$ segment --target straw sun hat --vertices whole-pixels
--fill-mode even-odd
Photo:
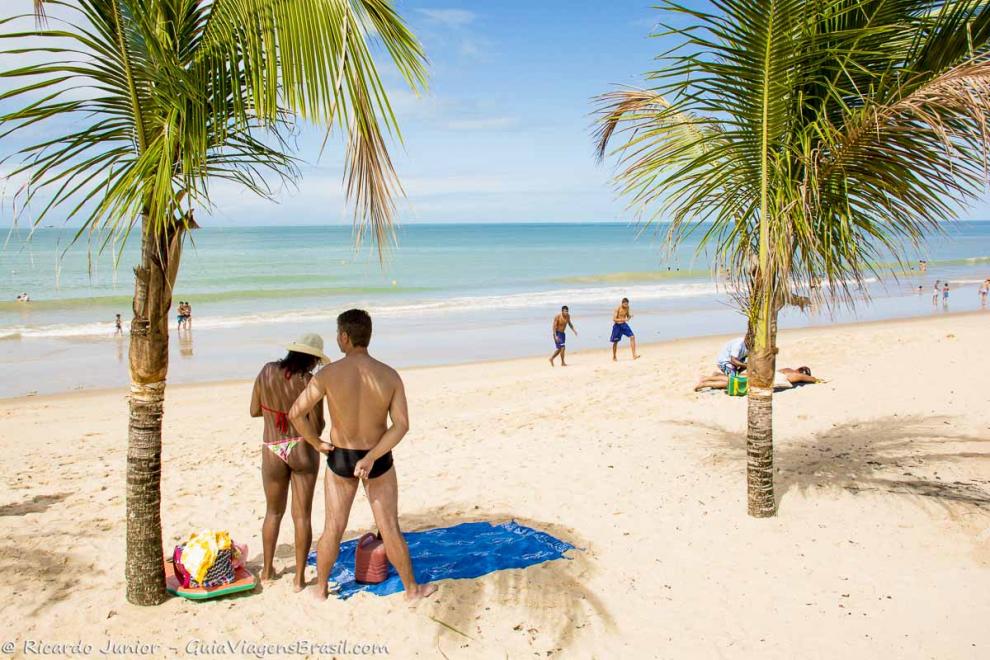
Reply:
[[[329,363],[330,359],[323,351],[324,342],[321,336],[315,333],[306,333],[294,342],[288,344],[285,348],[289,351],[311,355],[320,358],[321,363]]]

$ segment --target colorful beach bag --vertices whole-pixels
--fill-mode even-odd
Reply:
[[[748,377],[734,374],[728,377],[728,383],[726,389],[726,393],[731,396],[746,396],[748,393]]]

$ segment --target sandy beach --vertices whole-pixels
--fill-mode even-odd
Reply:
[[[290,574],[243,597],[197,603],[175,598],[155,608],[137,608],[124,601],[124,461],[126,441],[126,393],[119,390],[0,400],[2,465],[0,600],[4,642],[15,642],[13,656],[23,657],[25,641],[92,644],[94,654],[111,643],[148,645],[152,656],[220,655],[217,645],[310,642],[384,645],[392,657],[662,657],[983,658],[990,650],[990,401],[987,380],[990,315],[985,313],[786,331],[780,338],[779,366],[807,365],[830,382],[782,392],[775,399],[778,517],[758,521],[745,516],[745,400],[690,390],[699,375],[707,372],[725,336],[643,345],[643,359],[631,362],[625,343],[613,365],[605,347],[569,354],[570,367],[551,369],[544,358],[403,370],[411,408],[411,432],[396,451],[402,526],[413,530],[477,520],[517,520],[573,543],[568,559],[441,584],[438,596],[410,611],[400,597],[362,595],[323,603],[292,593]],[[163,517],[166,547],[200,527],[225,528],[251,548],[252,566],[260,565],[260,529],[264,506],[259,474],[261,422],[247,416],[250,381],[170,387],[164,432]],[[346,539],[370,529],[372,518],[363,494],[357,498]],[[277,567],[292,571],[291,520],[282,527]],[[322,481],[315,502],[314,532],[322,530]]]

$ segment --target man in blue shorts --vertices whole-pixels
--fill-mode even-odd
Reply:
[[[551,365],[555,366],[554,360],[559,355],[561,359],[561,365],[566,367],[565,357],[566,329],[569,326],[577,335],[577,332],[572,323],[569,314],[569,309],[566,305],[561,307],[561,312],[555,316],[552,325],[552,335],[556,350],[550,358]]]
[[[612,344],[613,361],[617,361],[617,347],[623,336],[630,338],[632,355],[634,360],[640,357],[636,352],[636,340],[633,332],[627,322],[633,317],[630,311],[628,298],[623,298],[619,307],[617,307],[613,315],[613,326],[610,340]]]

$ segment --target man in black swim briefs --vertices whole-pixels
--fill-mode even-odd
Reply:
[[[409,600],[418,600],[436,592],[436,585],[416,583],[407,546],[399,528],[397,509],[398,486],[391,451],[404,437],[409,428],[407,402],[402,380],[394,369],[370,356],[368,351],[372,330],[371,318],[365,311],[353,309],[338,315],[337,344],[346,357],[322,368],[292,406],[289,416],[294,428],[311,444],[327,456],[328,469],[325,474],[325,527],[317,546],[317,581],[314,594],[321,600],[327,598],[329,574],[336,559],[359,483],[363,482],[388,558],[399,574]],[[322,441],[306,415],[326,398],[330,421],[330,443]]]

